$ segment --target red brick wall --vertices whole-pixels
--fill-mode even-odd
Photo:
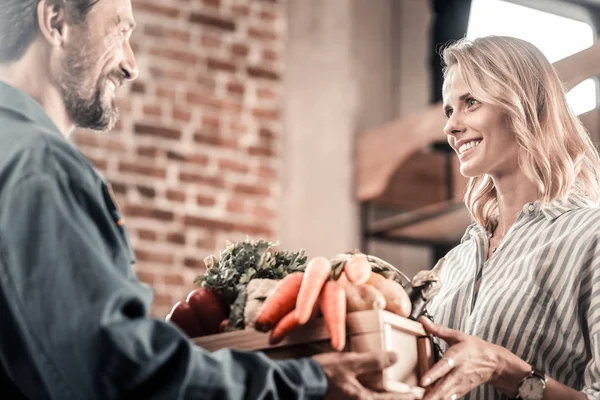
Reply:
[[[138,261],[136,269],[140,278],[154,287],[155,294],[154,316],[164,317],[175,302],[183,298],[194,287],[193,278],[204,270],[203,258],[224,248],[226,239],[233,241],[249,237],[275,238],[277,224],[277,207],[280,189],[278,148],[282,132],[281,110],[284,36],[286,25],[284,0],[132,0],[134,15],[139,25],[131,39],[140,70],[139,80],[122,88],[118,96],[122,116],[115,130],[107,133],[75,132],[74,141],[112,185],[118,202],[123,211]]]

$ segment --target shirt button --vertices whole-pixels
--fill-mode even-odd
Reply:
[[[531,203],[528,207],[528,210],[531,212],[535,211],[535,206],[532,204]]]

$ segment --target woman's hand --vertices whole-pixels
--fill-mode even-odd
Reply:
[[[426,394],[423,400],[456,400],[482,384],[488,382],[494,385],[499,389],[514,397],[516,393],[519,381],[509,382],[499,382],[507,365],[512,364],[513,358],[519,358],[506,349],[460,331],[451,329],[432,322],[424,317],[420,319],[427,332],[439,337],[448,343],[450,347],[441,360],[432,367],[421,379],[421,385],[427,389]],[[521,360],[525,369],[527,364]],[[522,376],[528,374],[526,369]]]

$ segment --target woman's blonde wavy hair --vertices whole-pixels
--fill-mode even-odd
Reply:
[[[598,154],[586,130],[567,105],[565,90],[554,68],[542,53],[533,45],[517,38],[497,36],[487,36],[470,41],[463,39],[443,49],[444,77],[448,76],[449,71],[455,69],[466,83],[472,95],[480,101],[500,107],[506,115],[507,127],[515,134],[519,147],[519,164],[526,176],[536,184],[542,205],[563,198],[572,193],[577,193],[595,202],[600,201],[600,162]],[[464,201],[474,220],[489,230],[493,230],[498,218],[498,206],[496,189],[490,176],[484,175],[469,179]]]

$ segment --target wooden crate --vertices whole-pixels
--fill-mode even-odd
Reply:
[[[347,344],[345,351],[362,352],[376,350],[388,350],[397,352],[399,361],[379,374],[367,377],[361,377],[361,381],[367,386],[375,390],[399,392],[411,392],[418,398],[422,397],[423,389],[418,386],[419,379],[434,363],[432,345],[421,324],[386,311],[370,310],[347,314]],[[211,351],[227,348],[252,351],[261,351],[274,359],[309,357],[321,353],[332,351],[329,342],[329,333],[322,319],[317,319],[298,328],[279,344],[273,346],[268,343],[269,335],[250,329],[194,338],[194,343]]]

